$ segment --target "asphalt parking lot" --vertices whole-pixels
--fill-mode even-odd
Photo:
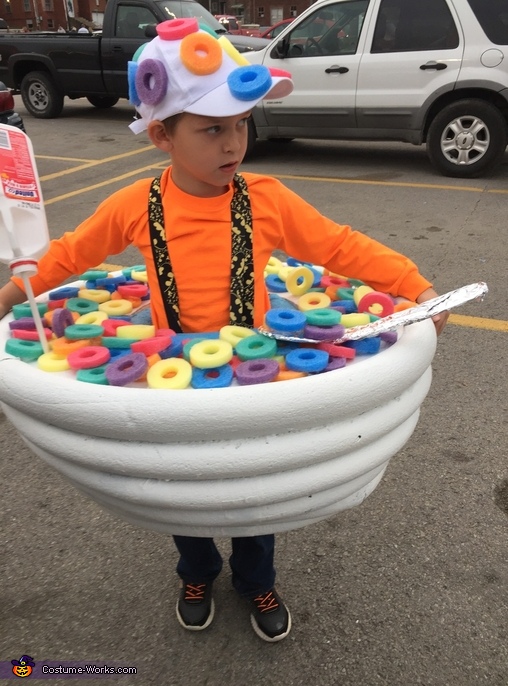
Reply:
[[[506,686],[508,682],[508,465],[507,461],[508,329],[506,270],[506,218],[508,214],[508,154],[497,173],[485,179],[447,179],[434,173],[423,149],[397,144],[302,141],[260,145],[257,156],[243,165],[245,170],[273,174],[336,221],[347,223],[410,256],[441,293],[475,281],[487,281],[489,293],[483,302],[472,302],[455,311],[439,343],[433,366],[433,383],[412,438],[390,464],[381,484],[361,506],[309,527],[277,536],[278,586],[291,609],[295,628],[286,640],[274,645],[262,643],[251,630],[247,608],[235,597],[225,570],[216,583],[216,619],[210,629],[195,635],[181,630],[173,615],[177,592],[176,557],[170,538],[119,521],[79,493],[28,449],[5,418],[0,419],[1,532],[0,663],[28,654],[36,661],[99,661],[137,668],[137,675],[116,679],[129,686],[414,686]],[[15,97],[35,149],[52,237],[72,229],[113,191],[141,177],[157,175],[168,161],[143,135],[135,137],[127,128],[132,114],[126,103],[102,112],[80,101],[66,104],[62,118],[51,121],[34,120]],[[135,250],[111,256],[111,264],[139,264]],[[2,284],[9,276],[4,265],[0,269]],[[51,677],[40,684],[64,683]],[[227,557],[228,540],[219,543]]]

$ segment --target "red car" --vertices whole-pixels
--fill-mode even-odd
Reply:
[[[285,28],[289,24],[294,21],[294,18],[289,18],[280,21],[267,29],[259,35],[264,38],[272,39],[278,36]]]

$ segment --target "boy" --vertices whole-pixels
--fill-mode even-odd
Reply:
[[[199,28],[195,19],[167,21],[158,26],[158,37],[143,47],[129,66],[130,97],[140,116],[129,126],[135,133],[146,130],[153,144],[171,156],[171,164],[158,179],[139,181],[109,197],[80,227],[52,243],[31,283],[36,294],[53,289],[67,278],[82,272],[132,244],[137,246],[144,258],[150,286],[153,324],[187,332],[215,331],[227,324],[259,326],[269,305],[263,273],[272,251],[279,249],[294,257],[367,282],[374,288],[420,302],[438,295],[410,260],[371,239],[326,218],[275,179],[253,174],[236,174],[247,147],[247,124],[252,108],[263,98],[279,99],[293,90],[290,75],[280,70],[271,73],[263,66],[248,64],[225,39],[217,39]],[[233,587],[250,603],[252,628],[261,639],[275,643],[288,635],[291,628],[291,615],[275,588],[274,535],[232,538],[231,570]],[[223,565],[213,539],[173,536],[180,558],[176,569],[182,584],[176,608],[178,622],[188,631],[208,628],[214,617],[213,584]],[[19,280],[13,279],[0,290],[0,318],[14,305],[26,299]],[[446,313],[434,317],[438,334],[446,324]]]

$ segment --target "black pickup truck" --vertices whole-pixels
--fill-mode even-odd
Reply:
[[[270,42],[266,39],[237,35],[229,35],[223,26],[197,0],[107,0],[102,30],[92,34],[43,32],[26,34],[5,34],[0,36],[0,80],[16,93],[21,93],[23,103],[32,116],[39,118],[55,118],[61,114],[65,96],[74,99],[84,97],[94,106],[100,108],[113,107],[119,99],[128,97],[127,64],[139,46],[156,35],[155,25],[168,19],[194,17],[214,30],[218,35],[225,34],[240,52],[262,49]]]

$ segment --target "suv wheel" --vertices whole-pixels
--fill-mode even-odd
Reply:
[[[432,164],[442,173],[447,176],[468,178],[477,176],[493,169],[501,162],[508,142],[508,133],[507,124],[501,112],[492,104],[476,99],[465,99],[447,106],[436,116],[429,127],[427,143],[427,151]]]

